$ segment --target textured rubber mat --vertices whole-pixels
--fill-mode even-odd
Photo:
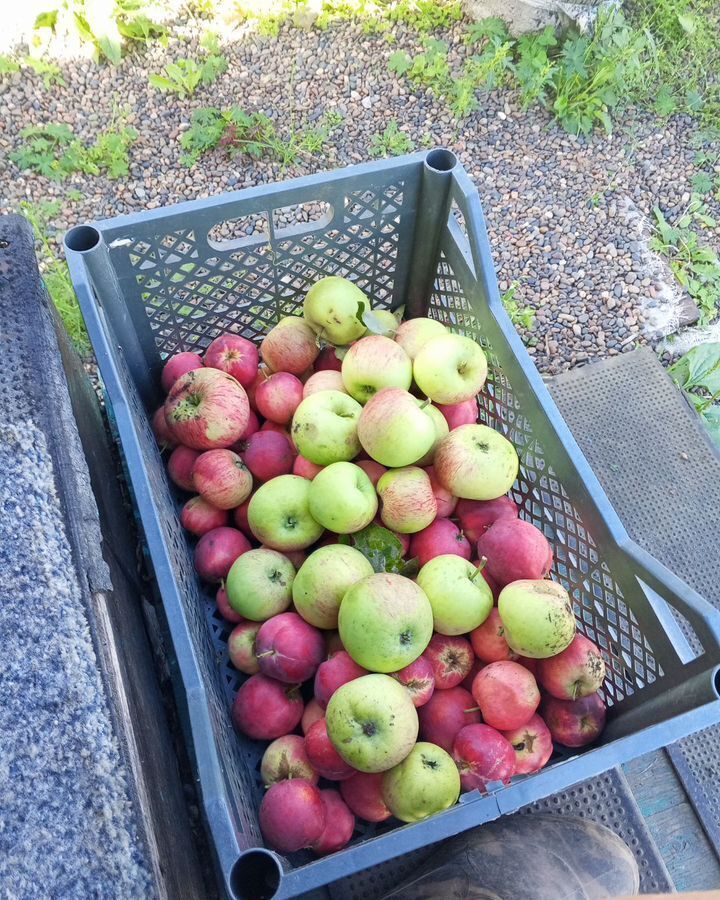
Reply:
[[[720,501],[720,455],[698,418],[671,381],[651,350],[643,349],[576,370],[552,380],[548,387],[631,537],[688,582],[709,601],[720,608],[720,552],[717,536]],[[668,753],[711,843],[720,857],[720,726],[714,726],[668,747]]]

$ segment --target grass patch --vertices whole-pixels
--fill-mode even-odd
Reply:
[[[396,120],[392,119],[381,134],[377,134],[373,136],[369,149],[370,156],[377,158],[391,156],[400,155],[412,152],[415,148],[415,145],[411,138],[404,132],[400,130]]]
[[[109,178],[117,178],[129,174],[129,149],[137,139],[137,133],[133,128],[123,125],[117,129],[111,128],[101,134],[93,145],[87,146],[78,139],[67,124],[50,124],[43,126],[33,126],[23,129],[21,136],[26,142],[20,149],[10,154],[10,158],[22,169],[27,169],[56,181],[60,181],[77,172],[94,175],[105,173]]]
[[[88,356],[91,352],[91,347],[69,273],[66,261],[58,257],[56,248],[57,232],[53,231],[51,224],[62,208],[62,201],[45,201],[35,204],[23,201],[20,205],[21,211],[33,227],[40,271],[48,292],[75,347],[81,356]]]
[[[202,155],[216,148],[223,149],[232,156],[243,154],[255,159],[265,157],[277,160],[286,166],[294,162],[301,156],[311,157],[322,151],[333,132],[344,120],[337,112],[327,112],[318,125],[311,125],[301,129],[295,129],[293,118],[288,132],[279,132],[273,120],[262,113],[250,113],[236,106],[229,109],[202,108],[193,112],[189,129],[181,135],[180,142],[184,151],[183,162],[192,167]]]

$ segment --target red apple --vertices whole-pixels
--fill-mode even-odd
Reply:
[[[450,753],[456,735],[466,725],[480,722],[480,714],[476,708],[477,704],[469,692],[459,686],[445,690],[436,690],[429,701],[418,710],[421,739],[438,745]]]
[[[256,637],[256,653],[261,672],[280,681],[292,684],[298,684],[313,676],[325,655],[325,647],[321,631],[309,624],[296,613],[288,612],[274,616],[263,623]]]
[[[278,782],[270,787],[262,800],[259,811],[259,824],[264,839],[272,848],[282,853],[290,853],[309,847],[319,840],[325,829],[326,821],[325,806],[320,792],[317,787],[302,779],[292,779]]]
[[[325,467],[314,464],[299,454],[294,460],[292,470],[293,474],[303,477],[311,481]]]
[[[567,648],[554,656],[546,659],[537,660],[537,675],[539,683],[550,694],[558,699],[573,700],[595,693],[602,685],[605,677],[605,665],[599,648],[585,636],[578,633]]]
[[[348,844],[352,837],[355,827],[355,817],[342,798],[338,791],[330,789],[321,790],[321,795],[325,808],[326,824],[324,830],[318,839],[311,845],[311,849],[320,857],[340,850]]]
[[[472,694],[480,710],[484,722],[500,731],[512,730],[526,724],[537,710],[540,702],[540,694],[534,676],[525,667],[514,661],[504,660],[488,664],[477,674],[472,687]]]
[[[343,393],[347,393],[342,377],[340,372],[333,370],[323,370],[312,374],[304,384],[303,391],[303,399],[314,393],[327,390],[335,390]]]
[[[303,702],[297,687],[284,684],[260,673],[251,676],[241,686],[235,698],[232,710],[233,723],[241,732],[254,739],[261,740],[272,740],[293,731],[300,721],[303,714]]]
[[[216,596],[216,602],[218,610],[223,618],[229,623],[238,624],[245,621],[244,617],[235,611],[230,605],[225,586],[223,582],[218,589]]]
[[[256,373],[253,381],[250,385],[246,387],[246,391],[251,408],[257,413],[257,409],[255,401],[255,394],[258,387],[261,384],[268,378],[271,373],[265,366],[261,366]]]
[[[246,443],[242,456],[246,466],[258,481],[268,481],[280,475],[288,474],[292,471],[294,456],[290,442],[284,435],[272,431],[260,430],[250,437]]]
[[[518,507],[512,499],[506,496],[502,496],[493,500],[481,501],[463,499],[458,502],[455,513],[466,536],[471,543],[476,543],[489,527],[500,519],[517,519],[519,514]]]
[[[513,730],[503,732],[503,736],[511,743],[515,752],[515,774],[529,774],[539,771],[549,760],[553,751],[552,736],[547,726],[541,717],[535,713],[525,725]]]
[[[250,529],[247,515],[247,511],[251,497],[233,511],[233,520],[237,528],[238,528],[249,538],[253,538],[252,532]]]
[[[244,442],[248,440],[250,436],[256,433],[260,428],[260,421],[257,414],[254,409],[250,408],[249,413],[248,424],[240,437],[239,441],[230,448],[237,453],[241,453],[244,449]]]
[[[409,554],[411,558],[417,557],[421,567],[434,558],[441,555],[450,554],[457,555],[469,561],[471,554],[471,545],[465,536],[451,520],[446,518],[436,518],[430,525],[411,536]]]
[[[197,458],[201,455],[199,451],[183,446],[178,446],[171,452],[167,465],[168,473],[172,481],[178,486],[184,490],[192,492],[196,490],[193,479],[193,467]]]
[[[298,570],[306,559],[308,554],[302,550],[286,550],[282,552],[292,563],[295,569]],[[261,549],[273,549],[264,545],[260,545]]]
[[[213,340],[206,350],[203,358],[205,366],[211,367],[225,372],[232,376],[243,386],[249,386],[253,383],[256,376],[259,360],[258,350],[253,342],[241,336],[233,334],[225,334]]]
[[[432,664],[422,655],[412,663],[400,670],[389,674],[406,687],[410,693],[415,708],[423,707],[432,697],[435,687],[435,679]]]
[[[376,486],[378,481],[383,474],[388,470],[383,466],[381,464],[369,459],[363,459],[354,461],[368,476],[374,487]]]
[[[307,756],[312,766],[322,777],[335,781],[340,781],[355,774],[356,770],[342,759],[330,740],[327,732],[326,719],[323,717],[312,724],[305,735],[305,747]]]
[[[361,676],[368,674],[367,670],[356,663],[345,650],[340,650],[320,664],[315,674],[314,689],[315,697],[320,705],[325,708],[331,696],[340,686]]]
[[[283,370],[299,376],[312,366],[319,353],[316,335],[310,326],[300,316],[290,316],[283,319],[265,335],[260,348],[260,353],[264,361],[274,373]]]
[[[337,630],[327,630],[323,632],[324,636],[327,657],[330,658],[338,652],[344,651],[344,646]]]
[[[331,345],[326,345],[320,352],[317,357],[314,366],[316,372],[327,370],[332,370],[340,372],[342,367],[342,361],[336,355],[336,347]]]
[[[512,582],[525,579],[534,580],[545,578],[549,573],[553,559],[552,548],[542,532],[531,523],[521,519],[511,518],[502,518],[495,521],[480,537],[477,544],[478,558],[487,557],[487,571],[500,587],[504,587]]]
[[[597,693],[574,700],[561,700],[550,696],[544,700],[541,712],[555,742],[571,748],[583,747],[595,741],[604,728],[606,719],[606,706],[601,696]]]
[[[297,449],[292,438],[291,432],[287,426],[279,423],[273,422],[268,420],[263,423],[260,430],[267,432],[273,432],[284,436],[289,442],[293,450],[293,454],[297,455]]]
[[[473,662],[471,669],[461,683],[462,687],[469,691],[471,691],[474,679],[477,674],[486,664],[477,657]]]
[[[536,679],[537,682],[538,678],[538,673],[540,660],[533,658],[521,656],[514,657],[514,660],[530,671]]]
[[[343,799],[353,813],[360,818],[371,823],[378,823],[390,818],[391,813],[384,801],[382,790],[382,784],[384,773],[369,773],[359,772],[340,782],[339,787]]]
[[[266,748],[261,761],[260,773],[263,785],[267,788],[278,782],[297,778],[316,785],[319,780],[319,775],[312,767],[306,755],[304,737],[293,734],[288,734],[276,739]]]
[[[486,566],[487,561],[484,557],[481,561],[474,561],[473,565],[482,570],[482,576],[490,588],[496,603],[500,592],[500,588],[495,580],[488,574]]]
[[[503,660],[514,659],[515,655],[510,649],[504,637],[504,627],[497,608],[494,606],[485,622],[470,632],[470,639],[474,653],[483,663],[490,663]]]
[[[161,376],[161,386],[164,392],[168,393],[176,381],[182,376],[188,372],[203,367],[203,361],[199,354],[191,352],[182,352],[168,359],[164,365]]]
[[[186,502],[180,514],[180,520],[183,527],[197,536],[201,536],[215,529],[222,527],[227,524],[229,517],[227,510],[218,509],[201,497],[196,496]]]
[[[205,500],[218,508],[228,510],[238,506],[249,498],[253,486],[252,475],[239,455],[228,449],[218,449],[204,452],[198,456],[192,471],[192,477],[196,489]]]
[[[250,675],[258,673],[260,669],[257,659],[255,645],[257,633],[262,623],[250,621],[243,621],[235,626],[228,638],[228,652],[230,661],[235,668],[244,673]]]
[[[447,518],[452,515],[458,503],[458,498],[454,497],[451,493],[438,482],[433,467],[429,466],[426,471],[430,479],[431,487],[437,503],[437,514],[438,518]]]
[[[297,407],[303,399],[303,384],[296,376],[288,372],[277,372],[271,376],[257,387],[255,395],[255,403],[259,412],[268,420],[277,424],[286,425],[290,422]]]
[[[423,654],[432,667],[436,689],[443,690],[455,687],[460,684],[470,671],[474,660],[474,655],[470,642],[463,637],[434,634]]]
[[[165,415],[171,431],[181,444],[199,450],[204,450],[229,447],[237,441],[246,428],[249,417],[249,405],[247,396],[242,386],[231,376],[212,368],[193,369],[179,378],[173,385],[165,402]]]
[[[303,713],[301,721],[301,728],[304,736],[306,735],[311,726],[317,721],[324,718],[325,711],[315,698],[312,698],[307,704]]]
[[[172,433],[169,425],[165,417],[165,411],[163,405],[153,413],[151,424],[152,428],[158,447],[163,451],[177,446],[178,442]]]
[[[435,404],[445,418],[451,430],[462,425],[471,424],[476,424],[478,417],[478,407],[476,398],[471,398],[456,404],[447,405],[439,404]]]
[[[474,724],[464,727],[454,739],[452,755],[459,769],[462,791],[478,790],[485,792],[489,784],[498,781],[508,784],[515,771],[516,754],[512,744],[496,729],[485,724]]]
[[[251,549],[251,545],[246,537],[239,530],[229,527],[218,527],[202,535],[195,548],[194,561],[196,570],[202,579],[209,582],[222,582],[226,577],[232,565],[238,557]]]

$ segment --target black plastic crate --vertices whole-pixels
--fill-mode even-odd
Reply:
[[[228,894],[235,898],[289,897],[419,848],[512,811],[720,720],[720,616],[708,603],[629,538],[557,410],[500,302],[479,198],[471,182],[450,151],[435,150],[75,227],[64,239],[69,265],[112,409],[162,599],[176,663],[175,683],[196,765],[206,819]],[[603,691],[609,710],[607,727],[597,747],[557,759],[538,774],[517,778],[487,795],[465,793],[456,807],[415,825],[366,827],[345,850],[321,860],[297,853],[290,861],[264,849],[256,817],[262,790],[257,770],[264,746],[234,733],[229,710],[241,677],[227,662],[227,628],[193,569],[192,547],[177,518],[178,494],[169,482],[148,420],[161,401],[159,378],[164,358],[180,351],[201,350],[223,332],[232,331],[257,340],[282,317],[298,311],[309,285],[330,273],[352,278],[380,309],[406,306],[406,316],[428,315],[477,340],[488,354],[489,378],[480,398],[481,419],[509,437],[520,452],[520,474],[512,491],[523,516],[543,530],[555,549],[552,576],[571,592],[579,629],[602,648],[608,672]]]

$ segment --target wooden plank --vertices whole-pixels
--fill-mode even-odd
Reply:
[[[648,827],[661,853],[678,891],[693,891],[720,888],[720,864],[669,760],[665,751],[657,751],[641,757],[623,766],[624,773],[646,821]]]

